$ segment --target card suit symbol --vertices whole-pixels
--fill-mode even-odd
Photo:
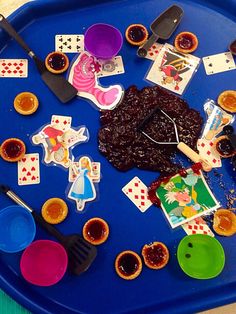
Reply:
[[[27,174],[27,176],[30,176],[31,174],[32,173],[28,171]]]
[[[205,231],[202,233],[206,235],[208,233]]]
[[[13,71],[9,70],[6,72],[10,74],[10,73]]]
[[[59,122],[58,118],[56,121],[55,119],[55,123],[59,123]]]
[[[67,123],[66,119],[65,121],[64,119],[63,124],[66,125]]]
[[[193,229],[192,234],[196,234],[196,231],[194,230]]]
[[[37,177],[33,176],[31,178],[32,181],[36,180],[36,178]]]
[[[73,48],[71,46],[67,46],[69,47],[67,48],[71,50]]]
[[[67,42],[64,42],[63,45],[67,46]]]
[[[13,64],[9,63],[8,62],[8,66],[11,66]]]
[[[13,73],[16,74],[17,74],[17,70],[14,70]]]
[[[23,71],[21,70],[18,72],[21,74],[23,74]]]
[[[79,42],[80,40],[79,36],[78,38],[77,36],[76,41]]]
[[[67,41],[71,42],[73,40],[70,38],[68,38]]]
[[[35,157],[31,157],[31,161],[35,161]]]
[[[33,168],[32,166],[31,171],[35,171],[36,170],[34,166]]]
[[[26,158],[22,158],[21,161],[24,162],[26,161]]]
[[[21,61],[21,63],[19,63],[19,66],[22,67],[24,65]]]
[[[58,41],[63,42],[63,38],[62,37],[58,39],[60,40]]]
[[[199,230],[203,230],[203,226],[198,227],[201,229]]]
[[[22,172],[24,172],[28,170],[24,167],[22,170]]]
[[[145,204],[145,202],[141,202],[141,206],[144,206]]]
[[[18,64],[15,62],[13,65],[16,67]]]
[[[191,231],[192,227],[190,224],[188,227]]]
[[[145,190],[143,189],[142,188],[140,192],[142,193],[145,193]]]
[[[138,187],[138,183],[133,184],[136,186],[134,187]]]
[[[129,187],[128,192],[132,193],[132,189],[130,188]]]
[[[135,195],[134,198],[137,199],[139,198],[138,195]]]
[[[203,143],[200,145],[203,147],[205,147],[205,144]]]
[[[21,68],[18,66],[15,68],[18,70]]]
[[[5,61],[3,64],[2,62],[2,66],[5,66],[6,65]]]
[[[24,177],[23,176],[22,181],[27,181],[27,179],[28,178]]]
[[[207,151],[207,155],[210,155],[212,153],[209,151]]]
[[[7,72],[4,70],[2,70],[1,73],[5,74]]]
[[[214,163],[218,162],[217,161],[215,158],[211,161]]]
[[[10,68],[7,66],[5,66],[4,69],[7,70]]]
[[[64,46],[59,46],[59,50],[60,48],[62,51],[63,47]]]
[[[77,50],[81,49],[81,47],[77,45],[76,48]]]
[[[214,65],[211,63],[207,66],[212,67]]]
[[[226,63],[229,63],[231,61],[227,59],[226,58]]]

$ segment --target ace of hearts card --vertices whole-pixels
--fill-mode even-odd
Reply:
[[[159,53],[157,57],[151,67],[146,77],[147,80],[152,82],[162,87],[180,95],[182,95],[189,82],[197,70],[200,62],[200,58],[189,54],[184,54],[177,51],[173,46],[169,44],[165,44]]]

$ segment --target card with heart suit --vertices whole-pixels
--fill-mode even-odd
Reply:
[[[158,55],[163,46],[163,44],[157,43],[157,42],[153,44],[151,48],[149,48],[147,55],[144,57],[147,59],[154,61]]]
[[[180,95],[182,95],[190,80],[197,70],[198,66],[200,62],[200,58],[189,54],[184,54],[177,51],[173,46],[169,44],[165,44],[158,54],[149,71],[146,76],[146,79],[160,86]]]
[[[222,166],[222,164],[220,156],[216,150],[215,151],[213,141],[204,139],[199,139],[197,142],[197,148],[202,159],[209,161],[211,165],[213,168],[217,168]]]
[[[37,153],[33,153],[31,154],[25,154],[25,156],[19,161],[18,162],[18,185],[26,185],[39,184],[40,182],[40,173],[39,158],[39,154]]]
[[[91,162],[92,169],[91,174],[92,181],[96,183],[100,182],[101,174],[101,166],[100,162]],[[69,172],[68,179],[69,182],[74,182],[77,176],[78,176],[79,162],[72,162],[69,168]]]
[[[152,204],[152,203],[149,199],[148,195],[148,191],[147,187],[138,177],[134,177],[131,181],[122,188],[123,193],[136,205],[141,212],[145,212]]]
[[[100,70],[97,74],[97,77],[103,77],[115,75],[120,74],[126,73],[125,72],[122,58],[121,56],[117,56],[109,60],[104,60],[98,59],[98,61],[101,66]]]
[[[210,75],[235,69],[236,68],[233,56],[232,56],[231,52],[224,52],[226,53],[222,53],[208,56],[202,58],[205,69],[207,75]]]
[[[0,59],[0,77],[15,78],[26,78],[28,75],[28,60],[26,59]]]
[[[84,35],[66,34],[64,35],[56,35],[55,38],[55,50],[58,51],[65,53],[76,53],[80,52],[84,50]]]
[[[63,131],[65,131],[69,129],[70,129],[72,120],[73,119],[69,116],[52,115],[51,120],[51,125],[53,125],[57,127],[57,129],[59,129]]]
[[[198,234],[203,234],[208,235],[212,237],[214,237],[214,234],[208,226],[202,217],[201,217],[194,219],[188,222],[183,225],[182,226],[187,235]]]

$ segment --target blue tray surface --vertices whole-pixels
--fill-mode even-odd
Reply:
[[[76,211],[74,203],[69,201],[69,218],[57,227],[64,233],[81,232],[82,226],[89,218],[98,216],[108,221],[110,228],[110,237],[104,245],[98,247],[97,259],[88,271],[79,277],[67,274],[58,285],[46,288],[35,287],[24,281],[20,273],[19,264],[21,254],[8,254],[0,253],[0,286],[15,299],[35,313],[89,313],[93,314],[124,313],[189,313],[231,302],[236,301],[236,249],[235,238],[219,238],[225,250],[226,258],[226,265],[221,275],[214,279],[203,281],[189,278],[181,271],[176,258],[176,251],[178,243],[184,235],[182,228],[172,231],[160,210],[153,206],[143,215],[121,191],[122,187],[136,175],[147,185],[157,177],[157,173],[135,169],[122,173],[113,168],[98,151],[97,142],[97,132],[99,128],[99,112],[83,99],[77,99],[68,104],[61,104],[47,88],[41,80],[33,63],[29,59],[29,75],[27,79],[1,79],[0,108],[0,142],[9,137],[20,137],[25,141],[28,153],[38,152],[42,159],[42,148],[31,144],[29,136],[45,124],[49,123],[52,114],[72,116],[72,126],[86,125],[90,133],[90,139],[88,143],[76,146],[73,150],[73,156],[90,155],[94,161],[101,161],[102,179],[99,185],[99,200],[88,205],[85,212],[79,215]],[[143,23],[148,27],[160,12],[175,2],[164,0],[132,1],[90,1],[89,5],[84,1],[36,1],[26,5],[11,16],[11,20],[31,48],[43,59],[50,52],[54,50],[54,35],[59,34],[82,34],[92,23],[103,22],[112,24],[124,34],[126,27],[133,23]],[[194,32],[198,36],[200,44],[195,54],[200,57],[226,51],[229,43],[235,39],[235,31],[236,1],[183,1],[175,1],[185,12],[182,22],[175,33],[186,30]],[[58,167],[49,167],[41,164],[41,185],[17,186],[17,166],[0,160],[1,182],[7,184],[34,208],[39,211],[45,200],[51,197],[65,197],[65,190],[68,184],[66,171]],[[167,267],[159,271],[154,271],[144,267],[140,276],[134,281],[124,281],[116,275],[113,264],[116,256],[120,251],[128,249],[140,252],[143,245],[153,241],[163,241],[170,249],[170,261]],[[219,93],[226,89],[235,89],[235,70],[207,77],[202,63],[183,97],[205,117],[202,106],[206,98],[216,99]],[[150,84],[143,79],[150,65],[150,61],[136,58],[136,50],[125,42],[121,51],[125,67],[125,74],[101,79],[101,85],[121,83],[125,89],[134,84],[141,88]],[[38,112],[30,117],[18,115],[14,110],[13,103],[15,95],[23,91],[30,91],[39,96],[40,105]],[[26,55],[16,43],[0,31],[0,58],[26,58]],[[232,176],[232,167],[227,160],[223,160],[224,167],[219,170],[223,174],[226,187],[233,189],[235,182]],[[212,189],[218,200],[225,206],[226,200],[223,192],[219,187],[215,176],[211,173],[209,177]],[[5,197],[1,196],[1,208],[13,204]],[[50,238],[45,232],[38,228],[36,238]],[[178,157],[189,165],[179,153]],[[174,34],[168,42],[173,43]],[[73,60],[73,54],[68,57]]]

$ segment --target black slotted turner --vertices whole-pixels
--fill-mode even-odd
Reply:
[[[35,54],[28,46],[21,37],[7,20],[1,13],[0,15],[0,25],[10,36],[16,40],[19,45],[23,48],[35,63],[43,81],[55,95],[62,103],[66,103],[72,99],[77,95],[78,91],[62,76],[54,74],[48,71],[43,61],[36,56]]]
[[[52,235],[63,245],[67,252],[68,256],[68,267],[70,271],[74,274],[78,275],[86,271],[90,266],[94,260],[97,254],[97,250],[96,247],[85,240],[78,234],[66,235],[61,234],[55,227],[48,223],[43,219],[41,215],[36,212],[21,199],[12,191],[11,191],[9,187],[0,184],[0,191],[4,193],[16,203],[30,211],[34,218],[36,222],[50,234]]]

